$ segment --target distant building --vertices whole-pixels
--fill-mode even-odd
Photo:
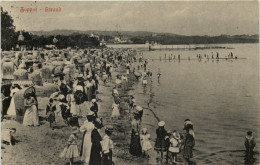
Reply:
[[[90,37],[93,38],[97,38],[95,39],[99,40],[99,35],[97,35],[93,33],[91,33]]]
[[[104,37],[100,43],[100,46],[105,46],[106,44],[105,39],[104,41]]]
[[[114,37],[115,42],[122,43],[134,43],[132,41],[127,39],[128,38]]]

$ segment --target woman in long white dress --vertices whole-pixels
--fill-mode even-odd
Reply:
[[[94,113],[90,112],[87,116],[87,119],[80,128],[80,132],[84,132],[82,144],[81,151],[81,161],[82,161],[87,165],[89,165],[90,156],[92,144],[91,139],[91,134],[93,129],[95,128],[93,122],[92,122],[94,118]]]
[[[23,125],[28,126],[38,126],[40,125],[39,120],[39,116],[37,106],[37,102],[33,95],[30,93],[29,92],[26,96],[25,101],[24,99],[24,104],[26,111],[24,116]]]
[[[111,118],[114,119],[116,118],[117,120],[120,116],[119,107],[119,105],[115,103],[113,103],[112,108],[112,113]]]
[[[78,112],[76,108],[76,102],[74,96],[74,95],[71,91],[71,93],[67,95],[67,100],[70,107],[70,111],[72,115],[77,116],[78,116]]]
[[[16,84],[13,89],[11,89],[10,97],[12,97],[9,108],[8,107],[7,115],[14,116],[16,115],[16,110],[15,106],[14,97],[15,93],[19,91],[20,90],[18,86]]]

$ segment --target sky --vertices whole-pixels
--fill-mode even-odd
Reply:
[[[71,2],[67,1],[61,2],[33,2],[1,2],[3,9],[9,13],[13,18],[16,30],[35,31],[47,31],[59,29],[78,30],[91,30],[112,31],[116,30],[125,31],[148,31],[157,33],[161,32],[166,33],[171,33],[185,35],[207,35],[211,36],[222,35],[259,34],[259,9],[258,0],[248,2],[242,1],[220,1],[216,2],[212,1],[181,1],[183,2],[173,1],[168,2],[148,1],[136,2],[138,1],[118,2],[113,1],[107,2],[101,2],[79,1]],[[45,7],[52,8],[61,8],[61,12],[45,12]],[[37,8],[37,12],[20,12],[21,8]]]

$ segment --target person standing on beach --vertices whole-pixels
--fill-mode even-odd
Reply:
[[[147,75],[143,76],[142,84],[145,88],[148,83],[146,76]]]
[[[177,163],[177,155],[180,151],[181,140],[180,139],[180,134],[175,130],[174,130],[171,136],[170,140],[170,144],[169,151],[172,156],[172,161],[173,163]]]
[[[153,148],[152,147],[150,140],[150,135],[147,131],[147,128],[143,128],[142,131],[142,133],[140,137],[141,141],[142,150],[143,154],[143,157],[147,156],[148,159],[149,157],[148,151]]]
[[[130,145],[130,149],[129,151],[131,155],[139,157],[142,155],[142,150],[140,140],[140,125],[138,119],[137,115],[136,117],[135,115],[134,118],[131,123],[132,129],[131,138]]]
[[[97,112],[98,114],[98,105],[96,101],[96,99],[92,99],[91,101],[93,105],[92,106],[90,109],[92,110],[90,111],[93,111],[95,115],[96,119],[98,116]]]
[[[161,75],[160,68],[158,68],[157,78],[159,82],[159,80]]]
[[[112,157],[112,150],[114,147],[112,139],[111,141],[112,130],[113,132],[113,127],[111,126],[107,126],[105,130],[105,137],[104,135],[102,142],[101,140],[102,150],[102,158],[101,165],[111,165],[113,164]]]
[[[123,90],[126,91],[128,87],[127,88],[128,82],[128,80],[125,74],[121,76],[123,77],[121,78]]]
[[[49,99],[49,103],[46,107],[46,109],[47,121],[51,122],[50,123],[50,127],[53,129],[51,130],[54,130],[54,126],[55,118],[56,105],[53,104],[53,99],[51,98]]]
[[[253,152],[254,148],[256,145],[256,143],[253,134],[252,136],[252,131],[248,131],[246,136],[245,139],[244,146],[245,144],[246,152],[246,158],[245,156],[246,161],[253,161]]]
[[[118,75],[117,74],[115,82],[116,84],[116,89],[120,88],[122,81],[120,80],[120,76]]]
[[[92,142],[90,157],[89,165],[101,165],[101,155],[102,149],[101,144],[102,138],[100,134],[99,135],[99,131],[103,126],[103,125],[101,121],[95,120],[94,125],[95,127],[91,133],[91,144]]]
[[[141,125],[143,114],[143,108],[140,106],[136,106],[135,110],[136,109],[135,115],[139,118],[138,119],[140,122]]]
[[[184,147],[183,148],[183,156],[186,161],[186,163],[190,164],[190,158],[194,157],[193,156],[192,149],[194,148],[195,144],[195,135],[193,130],[193,126],[192,122],[188,119],[186,119],[184,123],[184,128],[183,128],[186,132],[185,137],[183,143]]]
[[[23,123],[24,126],[38,126],[40,125],[39,118],[38,110],[37,105],[37,100],[35,98],[37,97],[32,93],[27,93],[25,96],[24,105],[26,110],[25,113]]]
[[[157,161],[160,160],[162,161],[163,159],[163,152],[167,151],[166,150],[165,138],[167,134],[167,132],[164,127],[165,126],[165,122],[164,121],[160,121],[158,124],[159,127],[156,130],[157,137],[156,139],[155,146],[154,148],[156,152],[157,150]]]
[[[21,90],[21,87],[17,84],[13,84],[11,88],[10,96],[11,100],[9,107],[7,111],[7,115],[14,116],[16,115],[16,110],[14,98],[15,93]]]
[[[80,156],[81,154],[81,162],[82,160],[85,164],[83,165],[89,165],[91,149],[92,146],[91,137],[92,130],[95,128],[93,123],[94,119],[94,114],[95,113],[91,112],[87,114],[87,119],[80,128],[80,132],[84,132],[83,137],[81,151]]]
[[[79,156],[79,154],[77,140],[78,136],[77,135],[78,131],[78,127],[73,127],[72,129],[72,133],[69,138],[66,144],[67,145],[64,149],[62,153],[60,155],[61,158],[70,159],[70,165],[73,165],[74,158],[80,157]]]
[[[118,105],[115,101],[112,106],[112,115],[111,116],[112,120],[117,119],[120,117],[119,107],[119,103]]]

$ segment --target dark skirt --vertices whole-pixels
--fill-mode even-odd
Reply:
[[[109,153],[104,153],[102,154],[102,158],[101,165],[112,165],[113,164],[112,157],[112,151],[111,149]]]
[[[49,122],[52,123],[55,121],[55,113],[54,112],[50,112],[49,117]]]
[[[91,149],[90,160],[89,165],[101,165],[101,155],[100,153],[102,152],[102,148],[100,143],[93,143]]]
[[[183,154],[183,156],[185,159],[189,159],[193,157],[193,155],[192,151],[195,144],[195,140],[193,136],[189,134],[187,134],[184,141]]]
[[[192,151],[192,147],[188,146],[185,146],[184,144],[183,153],[183,157],[186,159],[188,159],[192,158],[193,154]]]
[[[78,117],[76,116],[71,116],[73,117],[69,117],[68,120],[68,124],[73,127],[75,127],[73,126],[79,127]]]
[[[130,150],[130,154],[134,156],[138,156],[138,157],[142,155],[142,150],[140,140],[140,138],[139,133],[137,136],[133,130],[131,135]]]
[[[92,95],[92,88],[88,88],[87,93],[87,101],[91,101],[92,97],[91,99]]]
[[[156,140],[154,149],[157,151],[166,151],[166,147],[167,149],[166,145],[165,140],[164,138],[157,138]]]

